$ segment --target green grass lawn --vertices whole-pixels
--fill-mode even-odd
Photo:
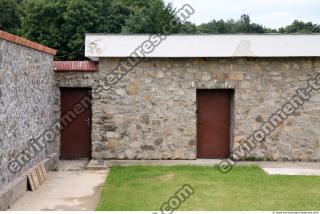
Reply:
[[[183,203],[179,210],[187,211],[200,210],[204,211],[227,210],[248,210],[252,211],[269,210],[320,210],[320,177],[314,176],[269,176],[261,169],[257,167],[235,167],[232,171],[227,174],[220,173],[217,167],[191,166],[134,166],[122,167],[118,166],[112,168],[103,191],[97,210],[117,210],[121,211],[160,210],[160,206],[170,198],[183,184],[189,184],[193,187],[195,191],[193,195]]]

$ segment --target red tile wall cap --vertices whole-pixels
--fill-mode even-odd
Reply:
[[[40,51],[53,55],[56,55],[57,51],[53,49],[35,42],[33,42],[29,40],[12,34],[4,31],[0,30],[0,39],[6,40],[20,45],[24,46]]]
[[[98,67],[99,63],[94,61],[54,61],[54,70],[58,72],[93,72],[98,71]]]

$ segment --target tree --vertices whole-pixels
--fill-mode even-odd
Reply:
[[[261,25],[255,23],[251,23],[251,21],[249,15],[245,14],[241,15],[240,19],[236,21],[232,19],[231,19],[227,21],[221,20],[215,21],[217,20],[213,20],[210,22],[199,26],[199,31],[203,33],[261,33],[272,32],[272,30],[264,27]]]
[[[25,37],[58,50],[57,59],[80,59],[84,58],[84,41],[85,33],[119,33],[121,30],[129,13],[129,9],[113,2],[110,0],[61,0],[57,1],[53,0],[33,0],[31,1],[26,1],[25,8],[26,14],[22,19],[22,24],[20,33]]]
[[[188,34],[194,34],[199,33],[198,28],[196,25],[188,21],[187,21],[181,25],[179,31],[179,33]]]
[[[123,29],[124,33],[164,33],[164,26],[168,25],[171,20],[175,20],[175,11],[171,4],[166,4],[161,0],[151,0],[147,1],[147,0],[142,1],[132,0],[122,0],[131,8],[132,12],[130,16],[129,16]],[[179,23],[178,27],[173,29],[171,33],[175,33],[179,32],[180,25]],[[143,2],[143,5],[140,4]]]
[[[232,26],[234,25],[234,21],[232,20],[230,20],[226,22],[223,20],[217,20],[219,21],[214,20],[208,23],[204,24],[203,24],[199,26],[199,31],[203,33],[231,33],[232,31]]]
[[[118,4],[114,4],[111,0],[69,0],[68,6],[65,11],[63,16],[64,20],[63,35],[66,42],[67,49],[60,54],[66,54],[84,47],[85,33],[120,33],[122,28],[129,13],[128,9]],[[73,54],[73,58],[79,58],[80,54],[83,54],[83,52],[79,52],[78,54]]]
[[[63,15],[66,8],[67,7],[66,0],[52,1],[54,0],[34,0],[32,1],[26,1],[24,5],[25,15],[22,19],[21,28],[19,32],[22,36],[27,38],[31,40],[53,48],[59,49],[67,43],[63,41],[63,34],[61,31],[63,28],[64,22]]]
[[[12,33],[16,34],[18,29],[20,26],[22,10],[17,0],[0,0],[0,29]]]
[[[163,27],[169,23],[173,19],[175,19],[174,10],[170,4],[166,4],[161,0],[67,0],[33,0],[31,1],[25,1],[24,8],[26,12],[22,19],[20,34],[27,38],[58,50],[58,54],[56,59],[80,59],[84,58],[84,41],[85,33],[119,33],[123,32],[130,33],[163,33]],[[180,23],[177,28],[171,33],[175,33],[179,31]]]
[[[238,27],[237,31],[241,33],[250,33],[251,31],[251,21],[249,15],[245,14],[244,14],[242,15],[241,15],[240,19],[237,23],[237,29]]]
[[[287,26],[283,28],[280,28],[279,31],[281,33],[287,33],[285,34],[294,33],[301,33],[305,34],[310,33],[320,33],[320,25],[314,24],[311,22],[309,22],[305,23],[301,21],[295,20],[292,24]]]

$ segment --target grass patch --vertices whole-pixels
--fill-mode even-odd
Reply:
[[[282,175],[270,176],[258,167],[235,167],[232,171],[227,174],[220,173],[217,167],[193,166],[117,166],[112,168],[103,191],[101,197],[97,210],[104,211],[136,211],[159,210],[161,205],[169,199],[183,184],[189,184],[194,188],[195,192],[192,196],[183,203],[179,210],[190,211],[198,210],[207,211],[233,211],[238,210],[242,211],[246,210],[250,211],[289,210],[320,210],[320,177],[314,176],[286,176]]]

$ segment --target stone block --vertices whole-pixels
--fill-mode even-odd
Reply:
[[[230,73],[229,78],[231,80],[233,80],[238,81],[243,80],[243,74],[241,73]]]
[[[120,137],[119,133],[115,132],[107,131],[106,134],[107,139],[118,138]]]
[[[127,87],[127,94],[130,95],[137,95],[139,91],[139,87],[137,85],[130,83]]]

